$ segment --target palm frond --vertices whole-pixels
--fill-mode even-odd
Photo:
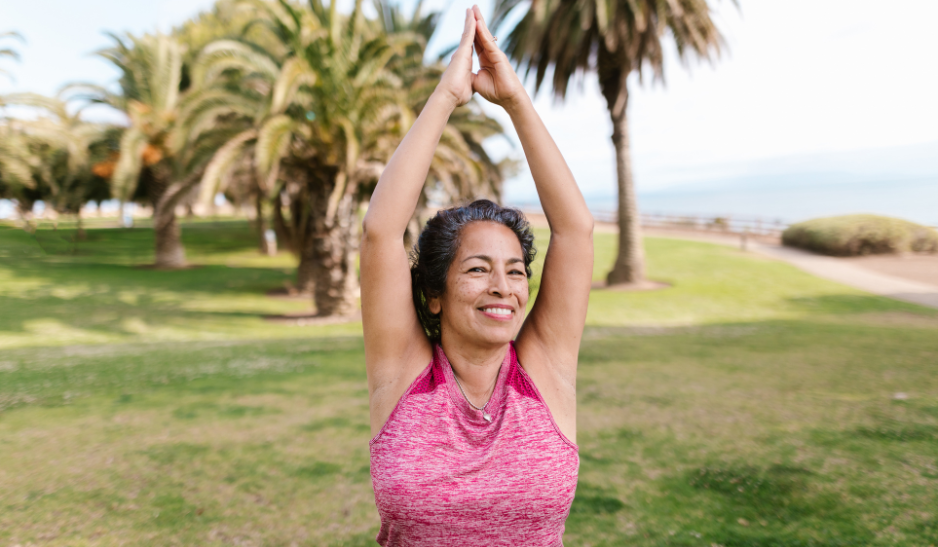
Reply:
[[[257,131],[252,128],[237,135],[229,140],[217,150],[205,169],[201,182],[199,202],[208,205],[218,192],[224,191],[225,176],[244,154],[247,143],[257,138]]]
[[[113,195],[122,201],[128,201],[136,188],[142,166],[142,154],[148,143],[146,135],[139,128],[131,127],[126,130],[120,140],[120,155],[115,167],[111,182],[111,190]]]
[[[273,117],[266,121],[260,129],[258,134],[255,154],[258,173],[262,178],[266,177],[283,156],[289,143],[296,126],[296,122],[288,116],[281,114]]]

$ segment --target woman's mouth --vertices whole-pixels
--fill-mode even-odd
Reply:
[[[513,310],[511,308],[503,307],[485,307],[480,309],[485,316],[497,320],[506,320],[510,319],[513,314]]]

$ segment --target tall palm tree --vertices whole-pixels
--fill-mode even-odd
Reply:
[[[574,74],[595,70],[613,126],[612,141],[615,147],[618,194],[619,247],[614,267],[607,277],[608,284],[635,283],[644,279],[644,254],[630,158],[627,110],[629,95],[626,78],[635,70],[641,78],[646,65],[657,79],[663,76],[662,38],[669,32],[683,60],[690,52],[707,61],[719,54],[723,40],[710,15],[710,8],[705,0],[531,0],[529,9],[505,40],[505,52],[527,70],[525,74],[535,73],[535,85],[538,90],[552,67],[552,86],[555,97],[563,99]],[[512,11],[527,0],[497,0],[492,27],[500,25]]]
[[[218,119],[240,120],[240,131],[234,131],[231,140],[220,149],[206,171],[203,189],[215,186],[246,151],[252,152],[258,183],[274,201],[275,222],[300,259],[298,279],[302,285],[313,285],[315,305],[320,315],[348,315],[355,311],[357,280],[354,261],[358,207],[361,185],[380,175],[380,157],[408,113],[398,79],[386,68],[402,40],[371,32],[358,1],[350,15],[338,13],[336,3],[326,6],[320,0],[311,0],[306,7],[291,3],[256,0],[243,2],[254,7],[256,25],[266,30],[268,47],[228,39],[207,45],[192,71],[196,92],[186,109],[187,139],[197,138],[203,128],[213,126]]]
[[[364,17],[358,1],[349,15],[337,13],[335,2],[327,7],[315,0],[305,6],[257,0],[245,2],[256,8],[256,26],[267,30],[261,41],[218,40],[205,48],[193,68],[193,94],[184,109],[187,140],[198,138],[201,128],[214,127],[220,119],[229,122],[231,140],[220,148],[206,170],[201,190],[207,198],[224,185],[233,168],[243,167],[246,154],[255,168],[257,189],[273,202],[274,223],[280,236],[299,257],[298,287],[312,288],[319,315],[348,314],[356,309],[354,259],[358,206],[367,198],[383,167],[427,97],[412,94],[425,86],[426,74],[439,80],[439,68],[426,69],[421,62],[424,44],[415,46],[416,34],[407,29],[386,26]],[[433,173],[441,181],[464,188],[463,179],[479,184],[491,164],[481,147],[474,148],[472,143],[502,129],[493,121],[468,109],[462,115],[463,125],[448,127]]]
[[[121,92],[116,94],[97,86],[85,85],[93,102],[103,103],[123,112],[129,120],[120,142],[120,152],[111,179],[112,195],[123,202],[130,200],[141,185],[153,209],[155,241],[155,266],[162,268],[181,268],[186,264],[180,229],[175,213],[176,206],[199,181],[201,173],[193,163],[194,150],[181,147],[170,138],[178,118],[182,99],[183,46],[169,36],[161,35],[128,36],[124,39],[112,34],[115,46],[98,51],[99,55],[113,63],[120,71],[119,86]]]

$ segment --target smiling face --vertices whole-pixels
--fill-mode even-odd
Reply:
[[[510,228],[496,222],[476,221],[465,226],[460,233],[460,245],[447,273],[446,291],[442,296],[430,299],[429,308],[432,313],[440,315],[442,336],[451,342],[485,346],[507,344],[516,335],[522,324],[528,299],[528,280],[526,275],[522,248],[517,236]]]

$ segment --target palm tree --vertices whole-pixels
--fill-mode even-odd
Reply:
[[[60,213],[76,214],[78,220],[79,234],[82,234],[80,210],[82,206],[92,198],[104,198],[101,186],[103,181],[92,173],[90,153],[93,145],[104,138],[109,129],[102,125],[85,122],[81,118],[81,108],[70,110],[65,89],[55,97],[48,97],[34,93],[17,93],[0,97],[0,103],[31,107],[37,110],[38,116],[32,119],[17,121],[30,142],[33,152],[40,160],[33,170],[33,180],[40,186],[43,193],[42,199],[54,210]]]
[[[8,57],[18,61],[20,58],[18,51],[10,47],[0,48],[0,58]],[[22,36],[16,32],[9,31],[5,32],[0,32],[0,39],[8,38],[14,38],[23,41]],[[5,75],[13,79],[6,70],[0,68],[0,75]]]
[[[319,0],[313,0],[306,6],[257,0],[247,3],[256,10],[255,23],[266,30],[268,46],[230,40],[215,41],[204,49],[192,72],[196,91],[186,109],[187,139],[192,140],[221,119],[233,120],[231,140],[220,148],[205,172],[204,188],[215,188],[245,153],[251,153],[259,186],[274,202],[274,219],[282,237],[300,258],[298,277],[301,288],[313,285],[316,308],[320,315],[346,315],[354,313],[357,281],[354,260],[358,208],[361,185],[380,175],[381,159],[407,112],[400,84],[386,66],[399,47],[394,38],[371,32],[357,2],[351,15],[338,14],[335,2],[326,8]]]
[[[112,62],[120,71],[120,94],[114,94],[99,86],[84,85],[92,101],[109,105],[125,114],[129,123],[120,140],[120,152],[111,177],[112,194],[123,203],[133,198],[140,184],[153,209],[155,240],[155,266],[161,268],[181,268],[186,264],[180,228],[175,215],[176,206],[200,180],[199,159],[198,150],[182,148],[170,138],[179,115],[182,98],[183,47],[172,38],[164,35],[127,36],[126,40],[112,34],[115,46],[98,51],[99,55]]]
[[[34,171],[39,168],[40,160],[33,149],[21,123],[17,120],[0,120],[0,198],[16,200],[20,215],[25,219],[32,209],[33,203],[39,197],[35,194],[36,184],[33,175]]]
[[[415,46],[418,35],[406,29],[384,26],[363,16],[359,1],[350,15],[337,14],[335,2],[328,7],[314,0],[307,7],[257,0],[246,2],[256,9],[254,30],[267,29],[260,42],[224,40],[208,44],[193,67],[193,95],[184,108],[187,139],[197,139],[201,128],[214,127],[220,119],[229,122],[231,140],[220,148],[206,170],[202,190],[206,198],[225,185],[234,167],[244,166],[246,154],[255,168],[257,193],[271,199],[278,236],[299,256],[298,288],[312,288],[319,315],[344,315],[356,310],[354,261],[358,206],[369,195],[387,160],[428,95],[418,93],[442,73],[438,67],[424,68],[421,61],[426,39]],[[496,123],[478,112],[465,109],[459,124],[448,128],[432,174],[440,181],[465,189],[464,179],[478,185],[489,171],[497,172],[490,180],[500,182],[497,170],[475,141],[502,130]]]
[[[535,89],[539,89],[548,73],[548,68],[552,68],[552,85],[555,98],[564,99],[570,81],[575,74],[595,70],[613,125],[612,140],[615,148],[618,188],[619,247],[614,267],[607,277],[608,284],[635,283],[644,279],[644,254],[631,165],[627,118],[628,98],[627,78],[634,70],[641,76],[646,65],[657,79],[663,76],[662,38],[669,30],[682,60],[691,52],[700,58],[709,60],[719,53],[723,39],[712,21],[706,0],[670,0],[666,2],[650,0],[531,0],[530,8],[505,40],[505,52],[527,70],[525,74],[535,73]],[[497,27],[523,0],[497,0],[492,26]]]

